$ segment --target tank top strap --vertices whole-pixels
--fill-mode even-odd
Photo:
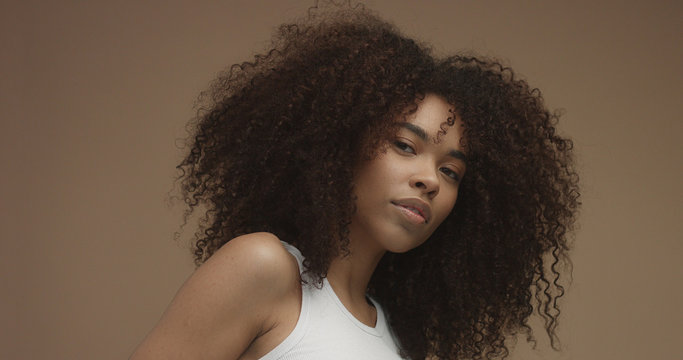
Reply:
[[[297,261],[299,269],[299,273],[301,274],[303,273],[305,269],[304,270],[303,262],[304,258],[301,252],[297,248],[290,244],[282,240],[280,241],[285,248],[290,254],[294,256]]]

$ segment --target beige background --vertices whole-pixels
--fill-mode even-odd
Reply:
[[[172,236],[180,224],[179,209],[167,208],[166,199],[180,154],[173,141],[182,135],[196,96],[224,66],[247,59],[266,44],[274,25],[305,13],[310,0],[272,1],[141,1],[3,1],[0,10],[1,67],[0,202],[0,359],[124,359],[155,323],[177,289],[193,269],[186,243],[191,231],[175,242]],[[549,107],[565,109],[560,129],[575,139],[583,182],[583,208],[574,253],[574,283],[565,299],[561,330],[565,351],[553,354],[542,341],[536,352],[520,341],[513,359],[674,359],[683,353],[682,277],[681,256],[683,181],[680,108],[683,58],[681,42],[683,7],[682,1],[428,1],[419,6],[412,1],[369,0],[367,5],[401,27],[408,34],[431,42],[441,53],[469,49],[502,58],[544,93]]]

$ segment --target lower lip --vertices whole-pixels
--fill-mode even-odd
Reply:
[[[402,205],[392,204],[397,207],[407,220],[414,224],[425,224],[426,222],[425,218],[422,216],[413,212],[405,207],[401,206]]]

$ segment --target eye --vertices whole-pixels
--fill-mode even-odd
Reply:
[[[394,142],[394,146],[400,150],[407,153],[414,154],[416,153],[414,149],[411,146],[404,142],[399,140],[395,140]]]
[[[461,178],[459,174],[451,169],[446,167],[442,167],[441,169],[440,167],[440,171],[452,179],[456,182],[460,182],[461,180]]]

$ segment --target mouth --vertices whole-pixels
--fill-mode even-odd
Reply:
[[[429,222],[431,215],[430,209],[428,204],[421,200],[416,198],[409,198],[390,202],[401,209],[408,219],[415,223],[420,224],[426,224]]]

